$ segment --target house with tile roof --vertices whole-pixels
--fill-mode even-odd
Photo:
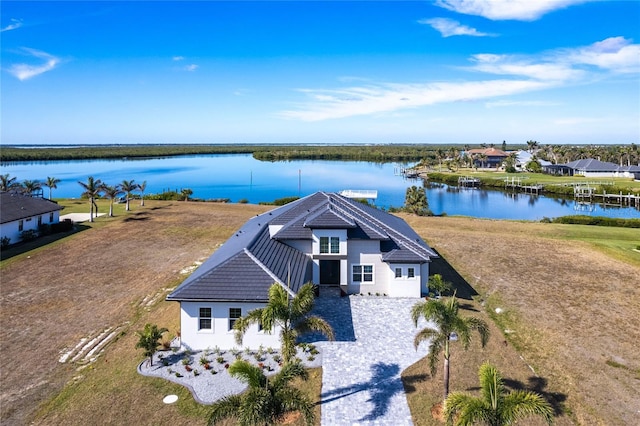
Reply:
[[[490,148],[470,149],[467,153],[473,160],[474,167],[489,168],[499,168],[509,155],[509,153],[496,148]]]
[[[8,238],[11,245],[21,241],[21,232],[31,230],[38,232],[40,225],[45,224],[51,225],[59,222],[59,212],[64,208],[53,201],[40,197],[27,195],[22,193],[11,191],[0,192],[0,238]]]
[[[293,296],[307,281],[317,284],[320,296],[356,294],[419,298],[428,292],[429,263],[438,256],[403,219],[335,193],[318,192],[250,219],[179,286],[166,299],[179,302],[181,309],[181,344],[195,350],[217,347],[230,348],[235,346],[232,328],[235,321],[252,310],[264,306],[268,299],[268,289],[274,282],[282,286]],[[266,332],[256,325],[248,330],[242,342],[249,347],[278,346],[278,331]]]

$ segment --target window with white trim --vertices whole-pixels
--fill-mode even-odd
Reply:
[[[373,265],[352,265],[352,282],[364,282],[373,283]]]
[[[407,277],[410,278],[414,278],[415,276],[415,269],[413,267],[409,267],[407,270]]]
[[[320,254],[340,254],[340,237],[320,237]]]
[[[233,327],[237,319],[241,318],[241,308],[229,308],[229,330],[233,330]]]
[[[395,279],[402,278],[402,268],[400,267],[396,267],[395,270]]]
[[[199,325],[198,330],[212,330],[212,309],[210,308],[201,307],[199,310]]]

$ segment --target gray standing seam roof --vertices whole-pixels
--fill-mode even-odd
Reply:
[[[267,301],[269,288],[275,281],[288,288],[295,294],[303,284],[312,279],[312,261],[309,255],[286,244],[285,239],[311,239],[312,228],[347,229],[348,238],[380,240],[383,253],[383,261],[393,263],[425,263],[437,255],[404,220],[390,214],[333,193],[318,192],[250,219],[172,293],[167,296],[167,300],[180,301],[203,301],[207,300],[228,301]],[[268,225],[281,225],[282,229],[271,238]]]

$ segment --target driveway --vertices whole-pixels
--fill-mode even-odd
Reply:
[[[314,343],[322,349],[323,378],[321,395],[322,411],[322,425],[332,426],[339,425],[413,425],[401,378],[402,371],[426,355],[424,344],[416,351],[413,346],[413,339],[418,330],[411,321],[410,315],[411,307],[421,299],[402,299],[383,297],[351,296],[347,298],[317,298],[314,310],[332,325],[336,334],[336,342],[323,341]],[[422,320],[418,326],[422,328],[427,324]]]

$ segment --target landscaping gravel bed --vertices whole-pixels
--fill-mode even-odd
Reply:
[[[227,368],[237,359],[243,359],[255,365],[262,366],[267,375],[275,374],[281,369],[278,361],[281,356],[279,351],[271,348],[266,348],[262,350],[211,350],[191,352],[182,348],[165,351],[158,351],[153,358],[153,365],[149,365],[148,359],[139,364],[138,370],[141,375],[162,378],[177,383],[186,387],[190,390],[195,400],[203,404],[210,404],[226,396],[242,393],[248,386],[230,375]],[[320,367],[322,363],[322,355],[321,350],[313,345],[303,345],[298,348],[298,357],[306,367],[311,368]]]

